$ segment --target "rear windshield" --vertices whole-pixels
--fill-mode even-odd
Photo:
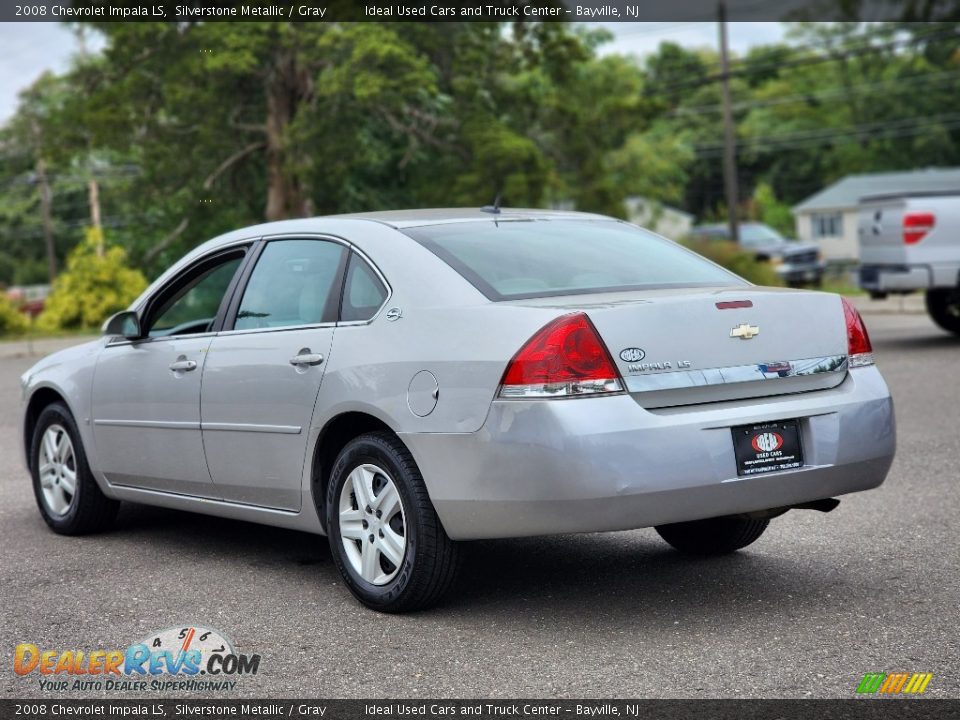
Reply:
[[[442,224],[406,229],[406,233],[441,258],[492,301],[561,295],[661,288],[743,285],[743,280],[679,246],[634,226],[613,221],[567,220],[511,221]]]

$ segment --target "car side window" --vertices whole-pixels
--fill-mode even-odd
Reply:
[[[178,288],[163,300],[155,312],[151,312],[147,327],[147,335],[151,338],[202,333],[210,330],[216,318],[222,301],[243,259],[243,253],[230,255],[202,270],[193,278]]]
[[[341,312],[341,320],[345,322],[354,321],[365,321],[371,319],[377,312],[383,304],[387,297],[387,289],[381,280],[367,263],[355,253],[351,253],[349,264],[346,276]]]
[[[346,251],[342,245],[331,241],[319,240],[273,240],[266,245],[249,279],[241,301],[234,326],[238,330],[262,328],[276,328],[332,322],[336,320],[339,286],[337,282]]]

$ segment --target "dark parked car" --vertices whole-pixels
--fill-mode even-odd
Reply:
[[[739,227],[739,245],[746,251],[753,253],[758,259],[770,262],[783,281],[790,286],[801,286],[806,285],[821,286],[824,269],[817,246],[785,238],[772,228],[762,223],[742,223]],[[693,238],[709,240],[730,240],[729,227],[725,224],[696,225],[691,232]]]

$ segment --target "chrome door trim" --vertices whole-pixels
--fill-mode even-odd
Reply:
[[[92,424],[102,426],[164,429],[185,430],[201,430],[201,422],[159,421],[133,420],[105,419],[94,419]]]
[[[301,325],[293,325],[271,328],[252,328],[236,330],[224,330],[217,334],[217,336],[230,336],[288,331],[293,330],[305,330],[316,329],[333,328],[337,327],[337,323],[333,322],[317,323]]]
[[[301,426],[274,425],[262,424],[238,423],[213,423],[201,422],[200,426],[203,431],[228,431],[269,433],[278,434],[299,434],[303,431]]]
[[[218,333],[211,331],[201,333],[147,337],[133,340],[122,338],[109,339],[104,348],[106,348],[129,345],[134,345],[139,346],[164,342],[165,341],[190,339],[211,338],[216,337]],[[205,348],[199,352],[207,352]]]

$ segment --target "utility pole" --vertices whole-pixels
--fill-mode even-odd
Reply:
[[[52,283],[57,273],[57,266],[56,251],[53,234],[52,213],[52,193],[46,171],[42,145],[41,132],[38,124],[34,121],[32,126],[37,156],[36,171],[40,195],[40,202],[41,216],[46,248],[49,281]]]
[[[726,9],[724,0],[718,2],[718,18],[721,68],[724,135],[724,151],[723,156],[725,191],[730,239],[735,243],[739,243],[738,200],[738,192],[735,135],[732,112],[729,79],[728,39],[727,32]]]
[[[88,183],[88,197],[92,227],[97,234],[97,242],[96,253],[98,257],[103,257],[104,251],[104,242],[101,219],[101,213],[98,182],[95,177],[91,177]]]

